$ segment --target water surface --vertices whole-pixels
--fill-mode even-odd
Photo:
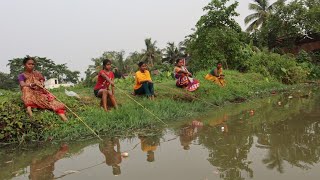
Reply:
[[[166,129],[148,136],[139,134],[135,137],[125,139],[110,137],[101,142],[94,141],[72,142],[35,147],[27,147],[18,150],[4,149],[0,150],[0,179],[75,179],[79,180],[96,179],[138,180],[145,179],[161,180],[165,179],[194,180],[225,179],[257,179],[261,180],[278,179],[288,180],[299,179],[305,179],[312,180],[319,179],[320,171],[320,91],[305,91],[277,96],[273,96],[240,104],[232,104],[222,108],[216,108],[199,118],[173,123]],[[130,156],[124,157],[122,152],[127,152]]]

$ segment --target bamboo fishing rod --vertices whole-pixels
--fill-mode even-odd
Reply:
[[[46,91],[46,92],[50,94],[61,103],[63,103],[68,110],[75,116],[89,129],[98,139],[102,141],[102,139],[91,127],[74,112],[66,105],[59,99],[53,94],[50,92],[45,88],[37,84],[37,86],[41,88]]]
[[[152,115],[159,121],[165,125],[168,126],[168,125],[157,116],[148,109],[145,107],[140,103],[133,98],[121,89],[115,86],[113,87],[115,87],[121,92],[124,94],[140,106],[146,111]]]

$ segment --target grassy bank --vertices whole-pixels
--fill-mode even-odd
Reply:
[[[200,87],[195,93],[188,93],[181,89],[175,88],[175,81],[165,76],[159,76],[154,78],[156,95],[156,101],[151,101],[142,97],[134,97],[128,94],[132,93],[133,79],[120,80],[115,84],[121,90],[116,90],[116,95],[119,105],[119,109],[105,113],[99,106],[99,100],[93,96],[92,88],[76,87],[69,89],[79,94],[81,99],[66,96],[63,89],[57,89],[52,91],[56,96],[81,117],[83,118],[88,125],[101,135],[128,135],[133,134],[143,129],[147,129],[155,127],[164,126],[161,122],[130,99],[128,95],[133,98],[147,108],[163,121],[167,123],[173,122],[181,119],[194,117],[217,108],[223,108],[224,103],[230,101],[238,101],[249,100],[266,94],[272,91],[281,91],[288,87],[272,79],[267,79],[259,74],[252,73],[244,74],[234,71],[225,71],[227,86],[222,88],[204,79],[206,72],[202,71],[195,75],[200,81]],[[73,140],[92,136],[92,132],[87,128],[70,113],[68,113],[69,122],[65,123],[61,122],[57,115],[49,111],[34,111],[34,118],[30,119],[26,114],[20,99],[21,94],[18,92],[1,91],[0,102],[0,138],[2,142],[40,141],[49,139],[62,140]]]

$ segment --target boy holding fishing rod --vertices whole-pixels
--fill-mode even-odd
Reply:
[[[111,101],[113,107],[117,108],[117,103],[114,94],[114,74],[111,69],[111,60],[107,59],[103,61],[103,68],[98,74],[98,79],[96,84],[94,88],[94,92],[95,96],[101,98],[101,100],[100,104],[107,113],[108,110],[107,99],[109,98]],[[111,84],[111,88],[110,90],[110,86]]]

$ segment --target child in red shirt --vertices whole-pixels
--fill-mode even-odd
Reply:
[[[100,104],[106,112],[107,110],[108,112],[107,102],[107,98],[109,97],[113,106],[117,109],[117,105],[114,94],[114,75],[111,69],[111,61],[108,59],[107,59],[103,61],[103,68],[99,73],[97,82],[94,88],[94,92],[95,96],[101,98],[101,102]],[[111,91],[110,88],[110,84],[111,86]]]

